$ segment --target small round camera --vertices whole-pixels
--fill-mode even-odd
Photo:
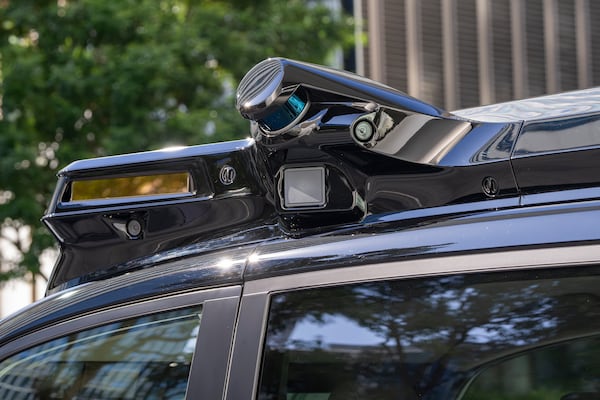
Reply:
[[[358,121],[354,124],[352,129],[352,133],[355,139],[360,142],[366,142],[370,141],[373,137],[375,132],[375,127],[371,121],[366,119],[363,119]]]
[[[142,232],[142,226],[140,222],[136,219],[130,219],[126,224],[126,230],[129,235],[133,238],[139,237],[139,236]]]

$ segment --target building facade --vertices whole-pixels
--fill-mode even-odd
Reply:
[[[600,18],[600,2],[592,0],[355,0],[353,6],[358,23],[357,28],[367,40],[356,48],[356,68],[358,72],[446,109],[451,110],[590,87],[600,85],[600,25],[592,23]]]

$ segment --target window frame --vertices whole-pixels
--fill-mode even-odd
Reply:
[[[301,289],[336,286],[346,284],[435,276],[487,272],[529,270],[596,264],[600,262],[600,245],[582,245],[576,246],[512,250],[464,255],[454,255],[375,264],[369,264],[368,260],[362,265],[344,268],[336,268],[261,279],[246,282],[240,304],[239,320],[234,337],[233,350],[225,399],[234,400],[242,398],[257,399],[269,310],[272,295]]]
[[[54,323],[15,339],[0,347],[0,361],[35,346],[79,332],[120,321],[132,319],[142,316],[196,306],[202,306],[202,318],[193,356],[187,385],[186,398],[221,398],[224,390],[234,326],[241,293],[241,286],[237,285],[229,287],[208,289],[191,292],[168,295],[138,302],[121,304],[95,312],[67,319],[58,323]]]

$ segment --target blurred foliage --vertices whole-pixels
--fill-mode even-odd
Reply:
[[[233,105],[235,87],[245,72],[257,62],[271,56],[283,56],[323,64],[336,48],[351,43],[350,17],[337,15],[317,1],[293,0],[226,1],[208,0],[0,0],[0,220],[2,231],[0,250],[10,248],[17,251],[17,257],[1,254],[0,259],[4,267],[0,280],[39,272],[39,255],[54,242],[39,220],[54,188],[56,172],[71,160],[158,148],[170,145],[188,145],[247,137],[248,125],[236,112]]]

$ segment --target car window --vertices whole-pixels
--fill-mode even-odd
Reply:
[[[493,399],[496,392],[488,391],[488,397],[475,397],[480,388],[487,390],[494,386],[486,377],[495,375],[494,364],[521,357],[539,358],[531,367],[540,369],[530,385],[522,385],[523,399],[537,399],[528,395],[547,386],[558,390],[561,397],[599,389],[590,384],[597,381],[598,362],[600,355],[596,337],[600,334],[600,267],[574,267],[565,269],[467,274],[362,283],[281,293],[272,296],[259,385],[259,399],[279,400],[392,399],[454,399],[466,395],[468,399],[481,398]],[[552,365],[558,361],[570,364],[562,385],[556,385]],[[586,354],[585,358],[572,353],[575,347]],[[496,385],[511,384],[509,378]],[[587,362],[590,369],[581,367]]]
[[[25,350],[5,360],[0,363],[0,398],[7,399],[184,399],[190,367],[200,323],[201,307],[195,307],[154,314],[114,323],[71,334]]]
[[[462,400],[513,400],[517,399],[538,400],[554,399],[567,400],[600,399],[600,334],[592,337],[580,338],[537,349],[526,351],[522,354],[499,362],[485,369],[477,375],[465,392]]]

